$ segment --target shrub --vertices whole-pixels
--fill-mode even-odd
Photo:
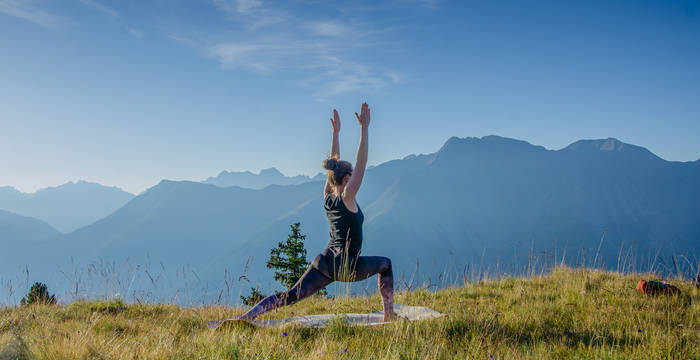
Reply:
[[[252,288],[251,286],[251,295],[247,296],[240,296],[241,299],[244,304],[248,306],[252,306],[256,304],[266,296],[259,292],[257,288]]]

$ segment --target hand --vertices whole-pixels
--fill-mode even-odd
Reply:
[[[336,109],[334,109],[333,112],[333,118],[330,119],[331,123],[332,123],[333,131],[334,133],[338,133],[340,130],[341,125],[340,124],[340,120],[339,115]]]
[[[361,126],[366,127],[369,125],[370,121],[370,110],[367,104],[368,103],[363,103],[361,109],[360,115],[358,115],[356,111],[355,114],[357,118],[357,119]]]

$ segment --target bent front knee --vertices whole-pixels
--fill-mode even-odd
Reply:
[[[384,257],[381,266],[381,271],[379,272],[385,273],[383,272],[391,271],[392,269],[392,264],[391,259]]]

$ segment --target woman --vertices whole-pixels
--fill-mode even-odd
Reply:
[[[368,128],[370,121],[370,110],[367,104],[363,102],[360,114],[354,113],[361,127],[361,134],[355,169],[349,162],[340,160],[338,135],[340,128],[340,121],[338,113],[334,108],[331,121],[333,129],[331,151],[330,157],[323,162],[323,167],[328,170],[327,178],[324,188],[324,206],[329,222],[331,239],[326,247],[314,260],[294,286],[289,290],[271,295],[262,300],[238,319],[251,321],[260,315],[281,306],[293,304],[319,291],[334,281],[352,282],[364,280],[378,273],[378,285],[383,301],[384,321],[394,320],[397,316],[393,309],[393,278],[391,262],[389,258],[377,256],[359,256],[362,243],[362,225],[364,216],[356,201],[356,195],[360,187],[366,167],[368,150]]]

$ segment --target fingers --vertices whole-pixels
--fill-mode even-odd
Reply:
[[[355,112],[355,117],[356,115],[357,120],[361,122],[360,116],[359,116],[357,112]]]
[[[336,109],[333,109],[333,116],[330,120],[334,129],[336,131],[340,129],[340,121],[338,113]]]

